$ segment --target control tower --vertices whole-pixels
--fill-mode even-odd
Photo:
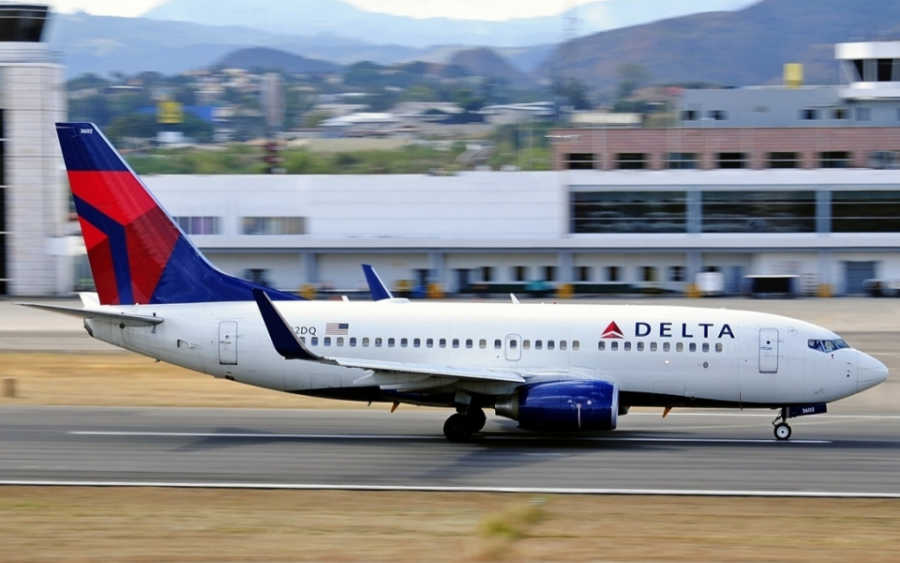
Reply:
[[[900,41],[875,41],[867,42],[838,43],[835,47],[835,55],[840,64],[841,72],[841,81],[840,96],[845,99],[878,100],[900,99]]]
[[[68,198],[61,156],[56,142],[54,122],[66,120],[66,104],[64,68],[42,39],[49,14],[47,5],[0,3],[0,295],[52,295],[64,292],[71,286],[65,249],[60,237],[68,221]]]

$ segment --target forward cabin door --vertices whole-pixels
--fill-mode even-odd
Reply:
[[[521,357],[521,335],[510,334],[505,337],[505,356],[508,361],[518,361]]]
[[[231,321],[222,321],[219,325],[218,351],[219,361],[220,365],[237,365],[237,322]]]
[[[778,372],[779,343],[779,334],[777,329],[764,328],[759,331],[759,373],[765,373],[774,374]]]

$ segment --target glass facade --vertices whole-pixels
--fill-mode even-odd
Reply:
[[[900,232],[900,191],[834,191],[831,195],[831,212],[832,232],[840,233],[859,232],[867,233],[890,232]]]
[[[242,233],[246,235],[298,235],[305,234],[305,218],[301,217],[244,217],[242,220]]]
[[[702,232],[719,233],[731,232],[744,233],[766,232],[773,233],[794,233],[815,232],[816,221],[815,192],[809,191],[786,191],[782,192],[764,191],[708,191],[702,193]]]
[[[686,231],[686,192],[571,192],[571,229],[573,233],[678,233]]]
[[[221,234],[220,226],[221,222],[221,218],[212,216],[201,216],[197,217],[187,216],[182,216],[174,218],[186,235],[216,235]]]

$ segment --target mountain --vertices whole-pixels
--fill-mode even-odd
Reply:
[[[500,80],[514,87],[528,88],[537,86],[532,78],[513,67],[509,62],[492,50],[487,48],[478,48],[458,51],[449,59],[448,64],[457,65],[466,69],[474,76],[488,77]]]
[[[240,68],[250,70],[277,71],[295,74],[324,73],[333,73],[339,71],[341,67],[335,64],[292,54],[281,50],[260,47],[242,49],[232,52],[216,62],[213,66],[219,68]]]
[[[829,84],[838,80],[837,64],[833,60],[833,43],[878,37],[900,21],[900,3],[895,0],[764,0],[740,11],[699,14],[595,34],[570,41],[554,50],[535,72],[538,77],[548,80],[555,76],[577,77],[590,86],[609,93],[621,79],[616,72],[622,65],[633,63],[645,68],[652,83],[663,83],[704,81],[735,86],[780,82],[783,64],[789,62],[804,62],[807,83]]]
[[[439,44],[502,46],[510,47],[560,42],[567,37],[569,23],[577,20],[576,32],[582,34],[645,23],[659,19],[704,11],[734,9],[745,6],[754,0],[606,0],[598,1],[552,16],[492,21],[446,18],[415,18],[365,11],[339,0],[170,0],[144,13],[143,18],[187,22],[200,22],[215,26],[243,26],[280,34],[292,34],[308,36],[327,33],[376,44],[383,44],[386,39],[403,46],[421,48]]]

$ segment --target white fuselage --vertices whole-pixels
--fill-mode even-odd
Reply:
[[[813,339],[839,339],[833,332],[805,322],[774,315],[730,310],[659,306],[456,303],[394,302],[278,302],[278,309],[313,353],[324,357],[351,358],[507,371],[521,375],[529,383],[575,379],[598,379],[616,383],[630,404],[652,404],[651,397],[663,397],[662,403],[767,406],[829,402],[852,395],[883,380],[884,365],[851,347],[827,352],[809,347]],[[518,384],[404,374],[379,373],[306,361],[284,360],[274,349],[255,302],[176,305],[150,305],[106,308],[145,315],[157,315],[166,320],[154,327],[127,322],[115,324],[95,318],[85,322],[95,338],[167,362],[218,377],[280,391],[328,395],[328,391],[373,387],[397,393],[465,392],[489,397],[512,394]]]

